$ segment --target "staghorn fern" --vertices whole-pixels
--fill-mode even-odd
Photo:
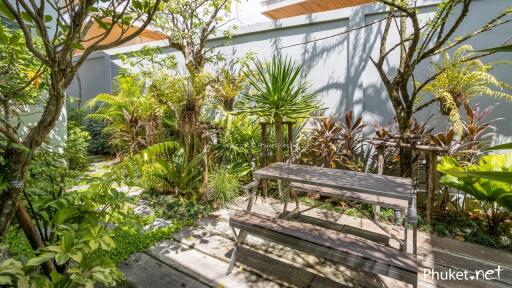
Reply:
[[[462,105],[468,104],[471,99],[478,96],[485,96],[512,101],[512,96],[502,90],[507,89],[511,89],[511,86],[495,78],[489,71],[492,70],[492,66],[483,64],[480,60],[474,58],[473,48],[469,45],[465,45],[456,50],[451,57],[448,53],[444,53],[440,63],[434,65],[434,72],[439,74],[433,81],[425,86],[424,91],[432,94],[440,103],[442,113],[448,116],[458,134],[462,134],[464,126],[459,110]]]

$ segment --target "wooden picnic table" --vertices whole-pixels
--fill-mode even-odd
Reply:
[[[416,197],[413,188],[412,180],[407,178],[350,171],[344,170],[277,162],[254,172],[254,181],[249,185],[253,190],[250,197],[247,209],[249,212],[258,194],[257,187],[260,181],[264,179],[289,182],[291,187],[302,192],[318,194],[329,197],[333,200],[343,199],[404,210],[406,211],[404,225],[404,240],[396,239],[402,244],[403,250],[407,252],[407,234],[408,224],[412,224],[413,232],[413,251],[416,255],[417,230]],[[383,225],[372,219],[384,231],[394,237]],[[293,213],[300,213],[312,209],[310,208],[300,211],[296,200],[297,208]],[[282,213],[286,214],[287,200]],[[281,191],[281,182],[278,187]]]
[[[245,186],[246,191],[251,193],[246,211],[230,217],[230,227],[240,229],[238,235],[233,228],[236,241],[228,271],[228,275],[232,271],[236,258],[237,247],[243,243],[248,232],[281,244],[328,259],[341,262],[348,266],[391,277],[416,285],[416,263],[415,256],[417,249],[416,198],[411,179],[302,165],[286,163],[275,163],[254,172],[254,181]],[[320,194],[334,200],[343,199],[398,209],[407,211],[404,223],[404,240],[399,239],[389,231],[375,219],[370,218],[383,230],[401,243],[403,251],[362,240],[353,240],[328,229],[324,229],[310,224],[291,221],[286,220],[294,213],[301,213],[314,208],[309,207],[301,211],[295,194],[297,208],[288,214],[287,207],[288,200],[285,203],[281,219],[274,218],[250,212],[258,194],[258,188],[261,180],[271,180],[278,180],[280,195],[283,195],[281,181],[289,182],[291,190],[299,190],[303,192]],[[413,255],[407,253],[407,239],[408,223],[413,225]],[[291,196],[288,191],[286,201]]]

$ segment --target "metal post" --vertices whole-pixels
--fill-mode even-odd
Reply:
[[[267,158],[268,154],[267,147],[267,124],[263,122],[260,123],[261,127],[262,147],[261,164],[261,168],[266,167],[267,165]],[[268,187],[268,183],[266,179],[262,179],[262,198],[265,199],[267,195]]]
[[[382,175],[384,170],[384,166],[385,164],[384,160],[385,146],[382,146],[380,145],[376,147],[377,151],[377,173],[378,175]],[[377,221],[379,219],[380,213],[380,208],[382,208],[378,205],[375,205],[374,218]]]
[[[237,236],[237,234],[234,228],[232,227],[230,228],[232,229],[235,239],[234,247],[233,248],[231,257],[226,275],[230,275],[231,274],[236,262],[237,253],[238,247],[240,244],[240,239],[242,236],[242,230]]]

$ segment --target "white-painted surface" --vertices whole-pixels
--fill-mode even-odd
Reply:
[[[370,56],[376,56],[378,50],[383,27],[382,23],[341,35],[333,36],[345,31],[363,26],[384,17],[384,6],[379,4],[360,6],[274,21],[259,22],[256,18],[252,19],[248,16],[253,14],[258,3],[248,0],[242,21],[256,23],[239,27],[230,43],[221,37],[213,38],[208,45],[225,45],[218,49],[228,57],[239,57],[251,51],[261,58],[268,58],[275,54],[286,55],[303,64],[309,72],[308,78],[313,84],[313,89],[319,96],[329,114],[342,115],[345,110],[352,109],[359,115],[363,115],[367,121],[385,123],[393,119],[393,111],[382,83],[373,65],[370,61]],[[84,66],[80,73],[84,77],[106,77],[107,81],[82,82],[82,87],[93,87],[94,93],[83,93],[83,99],[93,98],[98,90],[109,92],[112,88],[111,82],[122,64],[116,55],[142,48],[139,46],[132,46],[119,49],[112,49],[92,56],[90,62],[99,57],[104,60],[104,65]],[[512,5],[512,0],[475,0],[471,7],[469,15],[454,36],[460,36],[473,31]],[[468,42],[477,49],[487,48],[499,45],[511,36],[512,24],[509,23],[490,32],[481,35]],[[506,118],[512,110],[512,103],[499,101],[488,97],[481,97],[475,100],[484,107],[496,103],[500,103],[492,116]],[[418,0],[422,11],[421,20],[426,21],[431,15],[435,4],[439,0]],[[501,80],[511,82],[512,65],[500,65],[492,72]],[[421,81],[431,76],[431,62],[437,59],[424,62],[416,71],[416,80]],[[496,125],[501,138],[512,135],[512,126],[502,119]],[[503,53],[489,57],[484,61],[512,60],[512,54]],[[430,109],[419,114],[418,119],[425,119],[430,114],[438,111],[437,105],[432,105]],[[446,125],[446,119],[437,116],[432,123],[440,128]],[[164,53],[177,53],[168,47],[165,41],[153,43],[164,48]],[[388,63],[390,74],[398,62],[395,54],[393,60]],[[77,86],[75,82],[68,91],[71,95],[78,95]],[[396,42],[398,38],[395,28],[389,38],[390,43]],[[320,41],[313,40],[334,36]]]

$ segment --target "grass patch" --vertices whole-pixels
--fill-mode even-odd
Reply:
[[[117,226],[112,230],[116,248],[103,254],[117,264],[127,260],[132,254],[145,251],[161,241],[167,239],[172,239],[173,234],[177,231],[187,226],[193,225],[199,217],[207,214],[212,210],[209,205],[194,203],[180,200],[170,196],[149,195],[145,193],[140,196],[149,203],[156,215],[145,217],[138,216],[133,214],[126,219],[117,221]],[[149,231],[144,230],[143,226],[152,222],[156,217],[163,218],[171,221],[173,223],[167,227],[159,228]]]
[[[301,203],[307,206],[321,205],[316,208],[332,211],[349,216],[363,218],[367,215],[373,215],[374,211],[374,206],[369,204],[359,203],[354,203],[349,206],[345,202],[341,201],[326,203],[321,200],[312,197],[306,196],[300,196],[299,199]],[[381,208],[380,215],[379,219],[382,221],[392,223],[394,222],[394,209]]]
[[[166,227],[157,229],[150,231],[145,231],[142,229],[134,227],[130,225],[125,225],[119,226],[113,229],[113,239],[117,246],[112,250],[105,253],[105,256],[111,259],[114,263],[118,264],[128,259],[132,254],[144,251],[148,249],[163,240],[172,238],[174,232],[184,227],[184,223],[178,222]]]

